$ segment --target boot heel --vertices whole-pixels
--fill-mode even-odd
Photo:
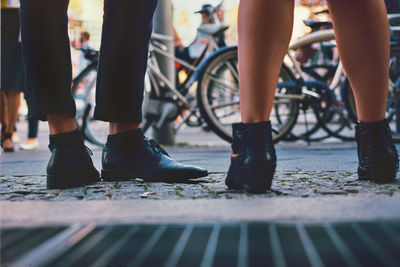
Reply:
[[[267,192],[271,187],[275,170],[275,167],[272,168],[267,166],[260,166],[255,168],[254,168],[250,171],[247,173],[247,177],[246,181],[243,186],[244,191],[249,193],[256,194],[262,194]]]
[[[272,130],[270,121],[265,122],[253,123],[243,123],[233,124],[233,139],[232,150],[233,154],[236,154],[236,157],[231,159],[231,163],[225,183],[231,189],[243,189],[247,192],[252,193],[264,193],[270,190],[271,185],[276,166],[276,154],[272,137]]]
[[[388,163],[387,161],[379,163],[374,167],[369,170],[361,167],[358,168],[358,176],[360,180],[368,180],[380,184],[393,182],[396,178],[397,172],[397,167],[396,163]]]
[[[242,190],[243,188],[243,180],[242,182],[243,177],[240,166],[240,159],[241,158],[237,157],[231,159],[231,164],[226,178],[225,183],[228,187],[228,189],[233,190]]]
[[[356,125],[356,138],[358,150],[359,165],[358,168],[358,175],[360,180],[369,180],[376,183],[392,183],[396,178],[399,163],[397,150],[393,143],[389,126],[387,120],[383,120],[381,121],[368,123],[364,122],[358,122]]]

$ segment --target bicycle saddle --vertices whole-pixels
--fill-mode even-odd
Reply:
[[[311,28],[312,30],[316,30],[324,26],[332,27],[332,23],[329,21],[325,21],[309,20],[303,20],[303,23],[307,26]]]
[[[229,27],[228,25],[222,24],[204,24],[200,26],[199,25],[198,31],[205,34],[215,37],[219,35],[223,32],[227,30]]]

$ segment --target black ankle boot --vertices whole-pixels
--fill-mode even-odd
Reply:
[[[386,120],[370,123],[360,122],[356,124],[356,137],[358,152],[359,163],[358,170],[358,175],[360,180],[369,180],[378,183],[389,183],[395,180],[399,162],[396,147],[393,145],[390,128]]]
[[[276,155],[272,138],[272,130],[270,121],[266,122],[254,123],[241,123],[233,124],[233,141],[232,148],[233,152],[231,160],[231,163],[225,183],[230,189],[241,189],[251,193],[264,193],[269,190],[270,190],[276,166]]]
[[[100,181],[100,175],[93,165],[91,157],[92,153],[84,144],[80,132],[76,130],[72,132],[59,134],[50,136],[50,142],[49,149],[51,150],[52,154],[47,167],[47,187],[50,189],[58,189],[82,186]]]
[[[182,164],[172,159],[164,149],[153,140],[147,138],[142,134],[141,129],[131,131],[109,136],[106,144],[103,150],[102,164],[103,166],[101,175],[104,180],[109,181],[119,181],[128,180],[136,178],[140,178],[146,181],[179,182],[189,179],[199,178],[208,175],[207,170],[195,166]]]

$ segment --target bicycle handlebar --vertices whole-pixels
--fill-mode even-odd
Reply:
[[[79,48],[72,46],[75,50],[83,51],[85,58],[93,62],[97,60],[99,56],[99,51],[97,51],[91,48]]]
[[[329,9],[326,9],[318,12],[314,12],[313,15],[325,14],[329,14]]]

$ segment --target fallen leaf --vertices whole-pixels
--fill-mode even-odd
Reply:
[[[155,192],[145,192],[139,195],[141,196],[139,197],[143,198],[147,198],[149,196],[154,195],[157,193]]]
[[[96,185],[94,186],[86,186],[86,188],[93,189],[100,189],[104,188],[104,185]]]

